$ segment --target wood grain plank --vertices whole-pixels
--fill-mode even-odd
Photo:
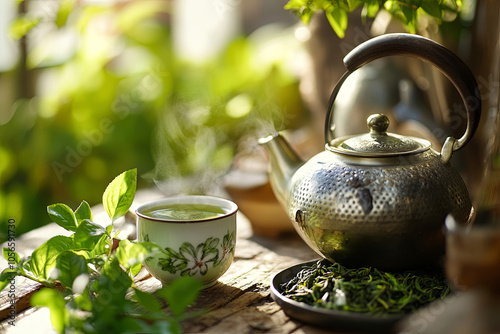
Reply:
[[[8,319],[11,313],[11,306],[13,302],[15,306],[14,310],[16,315],[27,309],[31,307],[30,303],[30,299],[32,295],[43,287],[43,285],[39,283],[29,280],[20,278],[16,278],[16,283],[12,293],[9,292],[11,291],[8,286],[0,295],[0,320]]]
[[[297,263],[317,257],[312,251],[307,251],[301,243],[296,240],[280,245],[273,244],[272,240],[257,238],[249,238],[237,245],[244,245],[245,250],[240,252],[241,256],[237,260],[213,287],[203,291],[193,308],[198,310],[204,307],[215,310],[183,324],[183,328],[186,333],[222,333],[229,332],[248,333],[253,332],[278,333],[289,333],[301,326],[293,322],[282,312],[274,316],[282,309],[271,300],[269,284],[272,276],[279,271]],[[272,251],[273,246],[279,248],[281,255]],[[297,245],[301,245],[302,249],[297,252]],[[282,324],[287,324],[284,332]],[[298,259],[296,253],[300,254]],[[220,298],[214,296],[225,296]]]

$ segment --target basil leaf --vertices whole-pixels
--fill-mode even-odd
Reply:
[[[82,201],[82,202],[78,208],[76,209],[74,213],[78,223],[79,223],[84,220],[88,220],[93,221],[92,213],[91,210],[90,206],[86,201]]]
[[[443,16],[443,12],[440,3],[435,1],[436,0],[423,0],[421,3],[421,8],[430,15],[437,18],[441,19]]]
[[[135,291],[134,297],[138,304],[146,310],[153,312],[158,312],[162,311],[162,307],[160,301],[153,295],[149,293],[144,292],[136,288],[134,288],[134,293]]]
[[[56,264],[56,268],[60,270],[57,278],[64,287],[72,288],[75,278],[82,274],[87,274],[89,272],[86,259],[82,256],[75,253],[71,251],[66,251],[57,256]]]
[[[73,245],[73,241],[71,237],[61,236],[55,236],[50,239],[33,251],[30,261],[30,269],[36,277],[47,280],[49,278],[50,270],[56,267],[56,260],[59,255],[63,252],[69,250]]]
[[[78,294],[72,296],[72,301],[74,304],[76,309],[79,309],[83,311],[92,311],[92,307],[93,307],[90,293],[89,292],[89,285],[86,285],[86,286],[82,293]]]
[[[202,285],[201,281],[191,277],[181,277],[170,284],[158,290],[157,289],[157,294],[166,300],[169,305],[171,310],[176,316],[180,316],[184,312],[187,307],[195,301],[198,295],[201,290]]]
[[[94,247],[91,251],[89,257],[94,258],[104,254],[108,253],[112,246],[112,239],[107,234],[103,234],[98,240],[96,243]]]
[[[118,259],[114,258],[110,261],[107,261],[103,267],[101,273],[101,275],[96,278],[93,284],[93,290],[98,293],[94,303],[94,309],[99,309],[104,310],[110,307],[121,307],[124,303],[126,294],[133,282],[129,275],[121,268]]]
[[[78,224],[75,214],[70,207],[64,204],[59,203],[59,204],[48,205],[47,210],[48,214],[53,221],[59,225],[67,230],[72,231],[76,231]]]
[[[139,273],[142,268],[142,262],[140,262],[134,265],[135,266],[130,267],[129,271],[131,276],[134,277]]]
[[[3,255],[6,261],[10,264],[15,265],[13,264],[18,265],[20,261],[20,257],[18,253],[13,250],[8,248],[9,247],[3,247]]]
[[[378,0],[374,0],[376,1],[372,1],[365,3],[364,8],[364,12],[366,12],[366,16],[370,18],[376,17],[375,16],[379,10],[380,6]]]
[[[355,10],[355,9],[364,4],[367,0],[347,0],[348,8],[351,11]]]
[[[19,40],[30,32],[41,20],[40,18],[31,18],[26,15],[18,16],[10,25],[9,29],[9,33],[10,37]]]
[[[100,240],[102,236],[106,234],[106,230],[101,226],[87,219],[81,221],[74,235],[73,236],[75,249],[79,249],[92,250]]]
[[[161,248],[157,245],[153,243],[149,242],[131,242],[125,239],[120,241],[120,242],[115,255],[121,265],[127,269],[129,269],[143,262],[146,258],[152,256],[157,252],[161,252]]]
[[[65,324],[69,318],[69,313],[65,306],[66,303],[63,295],[59,291],[48,288],[44,288],[34,294],[30,300],[32,305],[35,306],[48,307],[50,311],[50,316],[51,322],[54,327],[58,333],[63,333],[65,329]]]
[[[132,286],[133,282],[129,275],[124,271],[115,257],[110,257],[105,260],[99,275],[92,278],[92,282],[88,286],[88,290],[92,304],[92,316],[89,325],[92,325],[91,332],[96,333],[103,333],[107,332],[112,333],[143,333],[148,332],[134,326],[130,323],[124,324],[128,314],[137,314],[133,308],[134,304],[129,298],[126,298],[127,293]]]
[[[112,221],[126,214],[133,201],[135,195],[136,187],[137,169],[131,169],[117,176],[107,187],[103,195],[103,205],[108,215]]]
[[[76,5],[76,1],[61,1],[59,5],[59,6],[56,17],[55,22],[58,28],[60,28],[64,27],[67,23],[68,18],[70,14],[74,11]]]
[[[300,9],[300,8],[308,5],[308,0],[291,0],[283,7],[286,9]]]
[[[19,272],[17,268],[7,268],[2,271],[0,275],[0,291],[1,291],[6,287],[9,285],[13,278],[19,274]]]
[[[343,38],[345,35],[345,31],[347,27],[348,21],[348,15],[347,11],[341,8],[336,7],[332,7],[331,10],[325,11],[326,16],[330,24],[339,38]]]

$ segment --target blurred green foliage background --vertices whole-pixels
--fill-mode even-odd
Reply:
[[[0,243],[6,238],[8,220],[14,218],[18,235],[47,223],[46,206],[60,201],[75,208],[84,198],[92,205],[100,203],[103,190],[114,177],[125,170],[138,168],[139,188],[159,186],[166,195],[208,192],[230,168],[236,154],[248,143],[275,130],[299,128],[312,117],[301,98],[297,68],[304,47],[295,35],[294,24],[301,20],[307,23],[315,11],[323,11],[336,34],[342,37],[347,26],[347,14],[356,9],[365,18],[374,16],[378,11],[385,10],[404,24],[407,29],[415,26],[418,16],[424,12],[440,22],[447,12],[461,9],[462,1],[409,1],[417,9],[410,11],[404,3],[395,1],[361,0],[350,1],[260,0],[251,1],[229,0],[198,1],[190,0],[63,0],[52,1],[9,0],[0,2],[0,46],[5,38],[16,45],[15,50],[0,49]],[[204,43],[218,44],[218,37],[231,36],[216,53],[201,61],[194,61],[183,56],[176,44],[176,5],[189,3],[187,30],[193,26],[207,39]],[[252,16],[255,22],[228,35],[227,28],[214,29],[215,23],[237,12],[242,22]],[[1,64],[8,53],[16,54],[14,64],[6,68]],[[9,19],[5,14],[9,5],[15,14]],[[275,17],[282,14],[288,15],[284,23]],[[1,29],[7,19],[8,32]],[[307,70],[307,64],[300,64],[300,70]],[[216,10],[210,13],[205,6],[211,6]]]
[[[173,188],[171,192],[205,192],[206,186],[201,180],[221,175],[228,170],[241,140],[261,129],[296,127],[307,114],[300,99],[297,79],[288,65],[290,50],[300,46],[284,35],[273,41],[276,49],[264,56],[266,43],[257,43],[248,36],[239,35],[215,57],[206,62],[194,63],[179,58],[173,50],[170,1],[137,1],[83,4],[75,0],[64,0],[52,3],[52,10],[39,15],[30,8],[28,0],[19,2],[19,14],[10,24],[10,38],[17,39],[21,50],[15,68],[0,73],[0,84],[2,97],[0,131],[0,242],[5,241],[7,220],[15,218],[18,235],[49,222],[45,206],[61,201],[75,208],[84,198],[92,205],[100,203],[103,190],[112,178],[125,170],[138,168],[140,188],[153,186],[153,182],[179,178],[192,179],[188,188]],[[71,36],[66,43],[52,41],[63,34]]]

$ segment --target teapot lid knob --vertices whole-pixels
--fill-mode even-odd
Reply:
[[[383,114],[373,114],[367,118],[367,124],[370,132],[366,134],[342,137],[334,139],[326,146],[328,150],[338,153],[362,157],[380,157],[395,156],[409,154],[415,154],[423,152],[430,148],[430,143],[425,140],[413,137],[403,136],[386,132],[390,122],[388,117]]]
[[[389,124],[390,123],[388,117],[383,114],[374,114],[370,116],[369,116],[367,120],[367,125],[370,130],[370,133],[375,134],[386,134]]]

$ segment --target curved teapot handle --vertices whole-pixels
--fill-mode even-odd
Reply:
[[[448,136],[441,153],[442,159],[448,161],[453,151],[458,150],[468,143],[478,127],[481,111],[481,101],[479,88],[473,74],[465,63],[451,51],[443,46],[427,38],[412,34],[397,33],[382,35],[371,39],[359,45],[344,57],[343,61],[347,71],[338,82],[331,95],[327,112],[325,127],[325,141],[327,145],[333,138],[332,130],[333,104],[342,84],[350,74],[365,64],[382,57],[397,55],[404,55],[418,58],[435,66],[452,82],[460,94],[467,111],[467,126],[462,138],[456,139]]]

